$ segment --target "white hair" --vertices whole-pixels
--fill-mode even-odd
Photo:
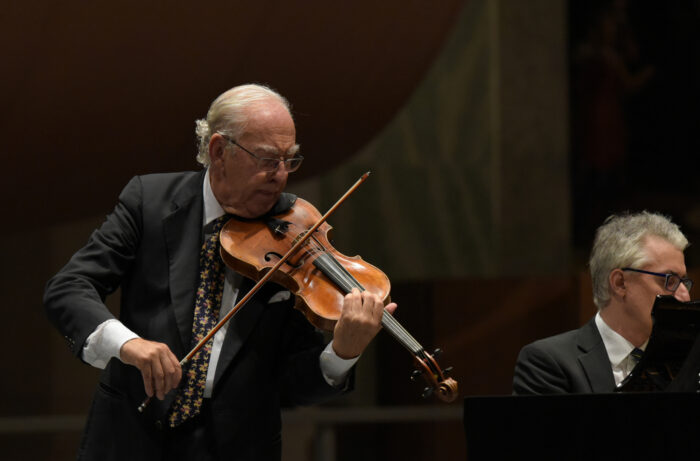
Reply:
[[[232,88],[218,96],[212,103],[207,113],[206,119],[195,120],[196,127],[195,131],[198,139],[198,153],[196,158],[199,163],[206,167],[210,164],[209,145],[211,137],[214,133],[219,132],[229,135],[234,139],[238,138],[244,131],[246,127],[248,116],[246,109],[258,103],[273,100],[280,102],[291,113],[291,108],[288,100],[269,87],[257,84],[246,84]]]
[[[644,211],[639,213],[616,215],[610,216],[597,230],[589,263],[593,288],[593,299],[596,306],[601,309],[609,303],[610,297],[609,275],[614,269],[626,267],[640,268],[647,262],[648,258],[645,249],[645,238],[649,236],[656,236],[665,240],[681,251],[685,250],[688,245],[688,241],[677,225],[668,218],[660,214]]]

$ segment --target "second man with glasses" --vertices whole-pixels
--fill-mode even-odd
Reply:
[[[590,260],[594,302],[598,308],[598,314],[581,328],[529,344],[522,349],[516,363],[513,386],[514,394],[530,394],[612,392],[632,370],[636,363],[635,353],[645,349],[652,329],[651,311],[657,295],[672,295],[681,302],[689,301],[693,282],[687,276],[683,252],[689,243],[678,226],[662,215],[646,212],[609,217],[597,231]]]

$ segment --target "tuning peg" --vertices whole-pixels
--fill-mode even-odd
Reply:
[[[436,358],[438,357],[443,353],[442,349],[438,348],[436,348],[433,352],[432,356]]]
[[[426,387],[423,391],[422,395],[420,396],[425,399],[431,396],[434,390],[434,388],[432,387]]]
[[[409,378],[413,381],[416,381],[417,378],[423,374],[423,370],[416,369],[411,373],[411,377]]]
[[[446,375],[450,373],[453,369],[453,367],[451,366],[442,370],[442,373]]]

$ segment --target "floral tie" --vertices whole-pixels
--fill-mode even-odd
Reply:
[[[191,348],[195,347],[201,340],[216,325],[219,315],[225,275],[225,266],[219,254],[219,232],[224,223],[228,220],[229,216],[225,215],[215,219],[213,226],[213,234],[204,242],[200,254],[200,282],[197,290],[192,330]],[[199,414],[201,408],[212,344],[211,340],[198,351],[185,366],[183,370],[183,377],[186,381],[185,385],[181,386],[169,411],[168,420],[170,427],[175,427],[187,420]]]

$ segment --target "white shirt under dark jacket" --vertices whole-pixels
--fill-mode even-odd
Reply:
[[[122,345],[126,342],[139,336],[133,332],[116,319],[110,319],[99,325],[96,329],[87,339],[82,351],[82,359],[89,364],[100,369],[104,369],[111,358],[119,358]],[[333,386],[339,386],[344,384],[349,371],[360,357],[346,360],[337,356],[333,350],[331,340],[319,357],[321,370],[326,381]],[[219,317],[225,316],[235,305],[242,280],[241,276],[227,267],[221,307]],[[207,225],[225,213],[213,194],[210,183],[208,169],[204,177],[203,189],[204,212],[202,225],[205,230]],[[211,396],[216,368],[228,326],[227,323],[214,335],[204,394],[206,398]],[[277,296],[281,296],[286,299],[291,296],[291,292],[280,292]]]
[[[595,322],[604,344],[611,366],[616,386],[619,386],[624,379],[631,373],[636,364],[630,353],[635,349],[634,345],[607,325],[602,318],[599,311],[595,317]],[[646,341],[639,349],[645,350],[647,343]]]

